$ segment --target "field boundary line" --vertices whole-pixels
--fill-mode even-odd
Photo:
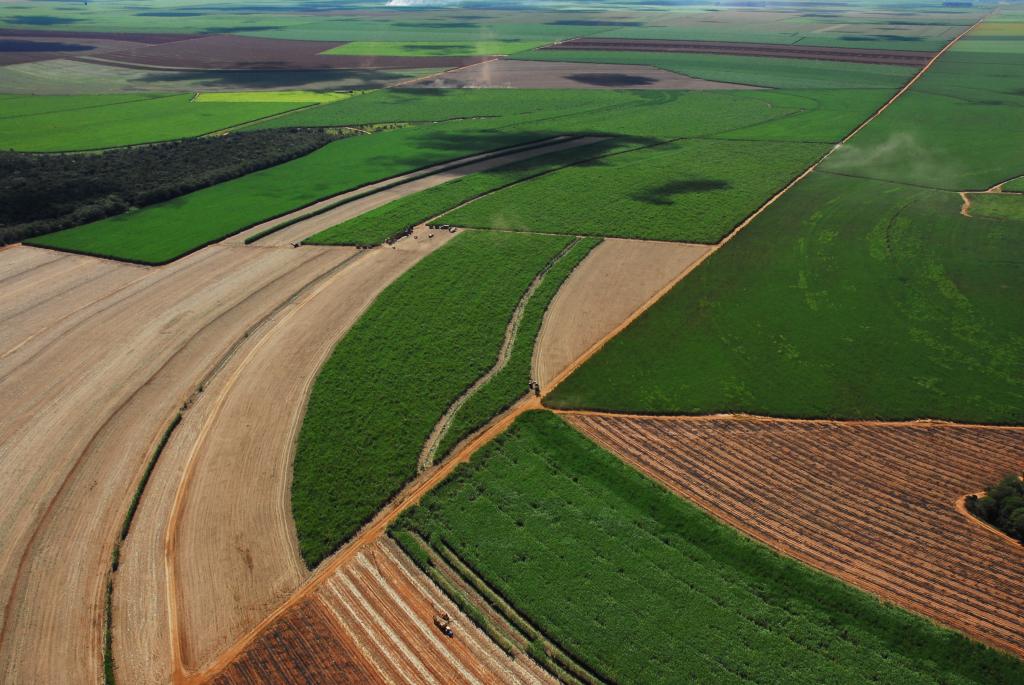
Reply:
[[[576,236],[538,272],[516,304],[505,330],[503,341],[499,349],[496,361],[485,373],[480,376],[458,397],[452,402],[435,425],[420,454],[417,468],[421,471],[433,465],[437,449],[442,439],[450,431],[452,420],[467,401],[490,382],[507,365],[518,339],[519,328],[528,305],[550,270],[576,246],[583,238]]]
[[[622,323],[593,345],[551,381],[550,387],[542,394],[547,395],[615,337],[642,315],[686,277],[707,260],[795,186],[812,173],[835,152],[841,148],[911,88],[936,62],[944,54],[964,36],[985,20],[986,15],[957,36],[941,50],[902,87],[867,119],[855,128],[800,174],[787,184],[731,230],[728,234],[642,305]]]
[[[549,410],[560,416],[590,416],[617,419],[650,420],[666,422],[681,421],[704,421],[737,420],[752,423],[770,423],[804,425],[838,425],[836,426],[947,428],[962,428],[976,430],[1015,431],[1024,431],[1024,425],[977,424],[925,418],[902,420],[856,419],[777,417],[743,413],[721,413],[694,415],[680,414],[649,414],[577,409],[555,409]]]

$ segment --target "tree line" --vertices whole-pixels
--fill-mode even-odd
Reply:
[[[269,129],[114,149],[100,153],[38,154],[0,151],[0,244],[6,244],[87,223],[167,200],[308,154],[333,140],[337,135],[319,129]]]

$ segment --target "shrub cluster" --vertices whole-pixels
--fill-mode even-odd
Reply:
[[[1007,475],[997,484],[989,488],[983,497],[972,495],[967,498],[965,503],[968,511],[977,517],[1020,541],[1024,542],[1024,481],[1013,475]]]
[[[43,154],[0,152],[0,244],[10,243],[123,213],[131,209],[161,202],[308,154],[331,141],[333,136],[320,130],[300,129],[277,129],[189,139],[143,146],[116,149],[101,153]]]

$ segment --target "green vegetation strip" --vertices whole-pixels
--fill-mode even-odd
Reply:
[[[572,272],[602,240],[589,237],[574,244],[547,272],[525,306],[516,338],[506,365],[475,393],[466,402],[454,415],[447,431],[439,442],[436,452],[437,457],[444,458],[462,441],[492,418],[509,407],[527,392],[528,384],[531,379],[533,351],[546,312],[555,295]]]
[[[327,229],[305,240],[305,244],[372,246],[404,233],[411,228],[475,198],[504,187],[604,153],[616,144],[612,140],[569,149],[524,160],[507,166],[462,177],[394,201]]]
[[[970,195],[971,206],[969,212],[971,216],[1015,221],[1020,222],[1024,221],[1024,194],[998,193],[976,193]]]
[[[455,158],[494,150],[537,140],[540,136],[528,133],[479,132],[457,125],[408,128],[338,140],[300,158],[137,211],[33,239],[29,244],[153,265],[166,263],[242,230],[337,194],[394,176],[405,174]]]
[[[1024,424],[1024,311],[1017,300],[1024,286],[1024,221],[961,217],[959,194],[815,172],[789,192],[560,385],[547,399],[550,406],[661,414],[707,414],[733,412],[789,417],[903,420],[923,417],[977,423]]]
[[[751,541],[653,483],[579,435],[550,413],[534,412],[526,415],[397,522],[428,540],[439,535],[483,580],[559,647],[605,680],[622,683],[812,683],[831,682],[976,683],[1015,682],[1024,677],[1024,664],[874,598]]]
[[[200,135],[291,110],[303,104],[291,102],[193,102],[190,94],[157,97],[136,96],[130,100],[115,96],[20,96],[37,101],[31,106],[22,106],[18,99],[11,103],[5,100],[4,108],[13,105],[22,114],[17,116],[0,117],[0,149],[41,152],[91,150],[177,139]],[[85,98],[91,98],[95,106],[74,106],[71,101],[85,102]]]
[[[740,221],[827,151],[825,144],[695,139],[673,142],[596,159],[589,163],[570,166],[496,192],[444,215],[440,221],[466,227],[592,235],[707,243],[716,243]]]
[[[562,237],[466,232],[420,262],[387,288],[336,347],[314,384],[298,441],[292,490],[292,505],[302,556],[312,568],[349,538],[415,475],[420,449],[448,406],[494,364],[512,312],[533,279],[570,241]]]

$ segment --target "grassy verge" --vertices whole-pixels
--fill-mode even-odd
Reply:
[[[615,144],[609,141],[591,144],[525,160],[506,166],[465,176],[400,199],[327,229],[304,241],[308,244],[369,246],[378,245],[395,236],[454,207],[504,187],[607,152]]]
[[[977,683],[1014,682],[1024,676],[1024,664],[847,586],[749,540],[656,485],[582,437],[550,413],[528,413],[400,521],[425,538],[439,537],[509,604],[589,670],[610,681],[623,683],[716,682],[814,683],[831,682]]]
[[[1024,221],[1024,194],[986,193],[970,194],[971,205],[969,214],[974,217],[984,217],[994,219],[1001,219],[1019,222]]]
[[[538,272],[570,242],[564,237],[465,232],[412,268],[384,291],[336,347],[314,384],[298,440],[291,501],[303,558],[311,568],[338,548],[415,474],[419,450],[448,406],[494,364],[512,311]]]
[[[969,422],[1017,424],[1024,422],[1024,312],[1015,299],[1024,287],[1022,221],[961,217],[958,194],[816,173],[789,192],[559,386],[548,398],[549,405],[644,413],[695,414],[742,412],[772,416],[899,420],[925,417]]]
[[[548,307],[562,285],[572,272],[601,241],[595,238],[581,240],[556,262],[545,275],[525,307],[517,336],[506,365],[470,398],[453,417],[448,430],[439,442],[436,453],[437,461],[448,455],[460,442],[482,426],[492,417],[511,406],[518,398],[526,394],[531,376],[532,357],[535,343]]]

